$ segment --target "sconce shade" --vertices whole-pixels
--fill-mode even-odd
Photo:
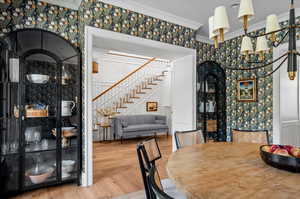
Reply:
[[[269,33],[275,31],[282,29],[281,28],[279,24],[278,19],[276,15],[270,15],[267,17],[266,26],[266,33]]]
[[[260,36],[262,37],[258,37],[257,40],[256,49],[256,53],[268,51],[269,49],[266,38],[264,37],[266,36]]]
[[[245,55],[249,53],[253,53],[253,48],[252,43],[250,37],[244,36],[242,42],[241,50],[241,54]]]
[[[223,29],[224,33],[229,31],[229,22],[227,12],[225,6],[220,6],[216,8],[215,7],[214,18],[214,33],[218,33],[220,29]]]
[[[248,16],[248,20],[249,20],[254,16],[254,12],[252,0],[241,0],[240,5],[238,17],[242,21],[244,16]]]
[[[214,16],[210,16],[212,17],[209,17],[209,38],[212,39],[218,35],[219,34],[214,33]]]

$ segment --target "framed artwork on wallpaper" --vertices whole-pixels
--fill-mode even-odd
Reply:
[[[237,101],[242,102],[256,102],[257,100],[257,84],[256,86],[257,80],[255,79],[241,79],[243,80],[238,80],[237,85]]]
[[[149,112],[156,112],[158,109],[158,102],[147,102],[146,105],[146,111]]]

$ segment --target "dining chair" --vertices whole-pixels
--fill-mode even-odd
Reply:
[[[156,170],[157,170],[155,166],[152,166],[149,171],[149,173],[147,177],[148,182],[151,196],[152,198],[150,199],[174,199],[162,190],[160,185],[158,183],[157,185]]]
[[[149,138],[137,144],[137,152],[139,164],[143,180],[145,191],[146,197],[147,199],[151,199],[153,198],[153,194],[150,189],[147,178],[148,174],[149,176],[150,168],[155,167],[155,161],[160,159],[161,157],[161,153],[157,143],[156,138]],[[159,178],[159,175],[157,171],[157,175]],[[162,188],[161,184],[160,185]]]
[[[205,143],[204,137],[202,131],[200,130],[192,130],[190,131],[176,131],[175,134],[175,140],[177,149],[184,148],[182,147],[190,146],[196,144]]]
[[[149,138],[137,144],[137,150],[138,160],[144,185],[146,197],[148,199],[155,199],[151,190],[148,178],[151,168],[155,168],[154,173],[155,171],[156,186],[158,186],[161,190],[166,192],[170,195],[175,196],[176,199],[186,199],[186,196],[181,192],[177,190],[175,184],[169,179],[165,179],[161,180],[160,177],[158,170],[156,166],[156,161],[162,158],[162,157],[157,141],[155,137],[151,138]]]
[[[254,143],[265,144],[269,144],[269,137],[268,130],[243,130],[233,129],[232,132],[232,142],[239,143]]]

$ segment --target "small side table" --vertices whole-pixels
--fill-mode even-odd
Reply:
[[[97,124],[99,127],[98,133],[99,135],[99,139],[100,137],[100,133],[101,127],[103,130],[102,142],[103,141],[107,141],[109,130],[109,128],[112,126],[109,124]]]

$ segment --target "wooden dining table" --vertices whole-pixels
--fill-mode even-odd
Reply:
[[[186,147],[176,151],[169,158],[167,165],[167,171],[169,176],[175,183],[178,189],[182,190],[186,195],[188,199],[263,199],[267,198],[274,199],[300,199],[300,174],[281,170],[272,167],[264,163],[260,156],[259,148],[259,144],[248,144],[226,143],[220,142],[218,143],[212,143],[202,144]]]

